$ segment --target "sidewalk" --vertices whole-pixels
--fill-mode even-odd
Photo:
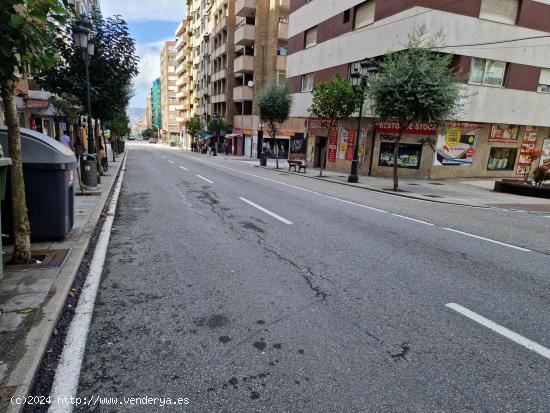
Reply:
[[[5,276],[0,282],[0,411],[18,412],[24,406],[10,404],[10,398],[14,395],[21,397],[27,396],[31,388],[42,359],[71,289],[73,282],[88,248],[101,214],[122,164],[125,154],[121,154],[115,163],[110,161],[107,175],[101,177],[101,182],[92,194],[80,197],[80,189],[75,179],[75,220],[73,229],[64,240],[57,242],[32,243],[33,253],[44,251],[45,258],[41,264],[22,267],[7,266]]]
[[[347,183],[348,174],[323,170],[323,177],[319,177],[319,168],[307,168],[307,173],[288,172],[288,163],[284,160],[279,160],[279,172],[283,172],[313,179],[318,179],[336,183],[389,194],[397,196],[420,199],[427,201],[468,206],[502,208],[535,212],[550,213],[550,200],[546,199],[494,192],[494,182],[500,179],[494,178],[469,178],[430,180],[420,179],[399,179],[400,193],[393,192],[393,178],[360,176],[357,184]],[[259,167],[259,160],[242,157],[230,157],[225,158]],[[269,159],[266,168],[274,170],[276,165],[275,160]]]

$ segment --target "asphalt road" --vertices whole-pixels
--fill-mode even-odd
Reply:
[[[465,412],[550,412],[550,346],[550,219],[534,214],[444,205],[407,199],[256,168],[230,158],[184,153],[150,146],[131,145],[118,209],[89,336],[78,391],[79,397],[152,397],[189,398],[188,406],[81,407],[78,411],[309,412]]]

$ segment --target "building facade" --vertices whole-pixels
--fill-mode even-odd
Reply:
[[[177,91],[176,58],[176,40],[170,40],[165,42],[161,51],[160,60],[160,65],[161,99],[162,133],[161,139],[174,144],[179,141],[180,131],[178,120],[178,99],[176,96]]]
[[[162,115],[161,92],[161,81],[158,77],[153,83],[151,90],[152,102],[152,126],[160,131],[162,128]]]
[[[397,125],[390,123],[379,124],[368,110],[364,114],[366,126],[357,134],[355,118],[342,123],[337,134],[328,138],[316,119],[308,119],[308,109],[312,100],[311,90],[318,83],[327,81],[337,74],[348,77],[352,67],[365,58],[381,58],[388,52],[402,49],[408,37],[417,27],[425,26],[429,36],[442,31],[445,44],[437,51],[453,54],[453,68],[464,77],[464,109],[440,128],[429,125],[413,125],[405,135],[397,162],[402,176],[433,178],[464,177],[514,177],[525,173],[529,160],[525,153],[532,148],[550,148],[550,46],[543,38],[550,35],[550,3],[542,0],[467,0],[456,2],[429,0],[392,1],[372,0],[348,0],[336,2],[328,0],[291,0],[289,35],[289,51],[287,73],[294,99],[293,117],[308,122],[308,164],[318,166],[325,157],[328,169],[349,171],[355,138],[359,135],[361,172],[365,173],[370,169],[373,175],[389,177],[394,162],[392,154]]]
[[[176,74],[177,78],[176,83],[177,89],[176,93],[177,103],[177,119],[181,137],[181,142],[184,148],[190,149],[190,142],[185,131],[185,122],[191,118],[191,113],[192,105],[190,105],[190,95],[192,88],[192,65],[188,65],[188,58],[189,54],[192,49],[190,42],[189,29],[188,31],[189,20],[186,19],[181,22],[176,30]]]
[[[152,92],[150,89],[149,91],[146,98],[146,107],[144,121],[145,129],[148,129],[152,127],[153,111],[152,96]]]

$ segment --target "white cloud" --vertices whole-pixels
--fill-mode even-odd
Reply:
[[[144,107],[147,94],[151,87],[154,80],[160,76],[160,53],[164,40],[156,42],[136,45],[136,50],[137,54],[140,58],[139,69],[139,74],[134,80],[135,95],[130,104],[131,107]]]
[[[169,21],[179,22],[186,16],[186,2],[182,0],[102,0],[100,5],[103,16],[122,15],[127,21],[146,20]]]

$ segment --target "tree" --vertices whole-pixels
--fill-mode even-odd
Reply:
[[[223,116],[216,114],[211,119],[208,123],[207,127],[209,131],[215,132],[216,140],[216,153],[218,152],[219,140],[220,135],[222,130],[226,130],[228,126],[228,124],[226,120]]]
[[[61,96],[52,96],[49,100],[57,116],[65,118],[67,122],[68,130],[70,136],[75,136],[74,127],[77,122],[79,117],[85,113],[84,107],[82,105],[79,98],[73,95],[64,92]]]
[[[360,102],[360,98],[349,81],[345,80],[338,74],[326,83],[321,83],[315,86],[312,91],[313,99],[312,103],[308,110],[313,117],[319,118],[323,127],[328,129],[328,136],[330,136],[332,131],[336,129],[339,121],[349,118],[357,109]],[[323,168],[326,163],[326,151],[325,158],[321,164],[319,176],[322,176]]]
[[[262,122],[266,122],[271,137],[275,144],[276,168],[279,169],[278,158],[278,145],[276,139],[276,135],[281,124],[283,124],[289,117],[292,104],[292,97],[290,96],[287,83],[280,83],[274,78],[260,92],[258,105]]]
[[[425,38],[425,27],[420,27],[410,36],[405,50],[388,54],[380,64],[380,72],[370,80],[367,94],[371,99],[372,107],[374,111],[381,120],[397,122],[399,126],[399,133],[395,142],[393,158],[393,183],[394,191],[398,191],[398,157],[399,145],[403,135],[410,125],[416,122],[434,124],[440,124],[458,111],[461,95],[460,78],[451,68],[452,55],[439,53],[432,51],[439,41],[439,36],[429,40]]]
[[[55,64],[58,57],[56,50],[52,41],[55,37],[55,29],[57,25],[64,24],[68,13],[62,0],[2,0],[0,10],[0,94],[4,104],[8,134],[9,155],[12,159],[11,178],[14,242],[14,262],[18,264],[31,263],[30,229],[27,210],[21,156],[20,127],[15,104],[14,91],[16,83],[20,78]]]
[[[137,75],[139,59],[136,55],[135,40],[130,36],[127,24],[121,16],[108,17],[105,20],[98,10],[94,10],[92,17],[92,34],[95,51],[89,62],[90,68],[90,86],[92,113],[92,117],[106,123],[114,120],[116,116],[125,111],[129,101],[133,94],[131,83],[133,78]],[[38,74],[37,79],[41,86],[57,94],[70,93],[78,97],[85,107],[86,101],[85,62],[81,53],[72,42],[72,27],[77,21],[72,18],[67,25],[59,28],[56,45],[63,59],[54,67],[42,71]]]
[[[203,123],[199,117],[194,117],[186,121],[185,125],[187,132],[193,139],[197,139],[203,131],[204,129]]]

